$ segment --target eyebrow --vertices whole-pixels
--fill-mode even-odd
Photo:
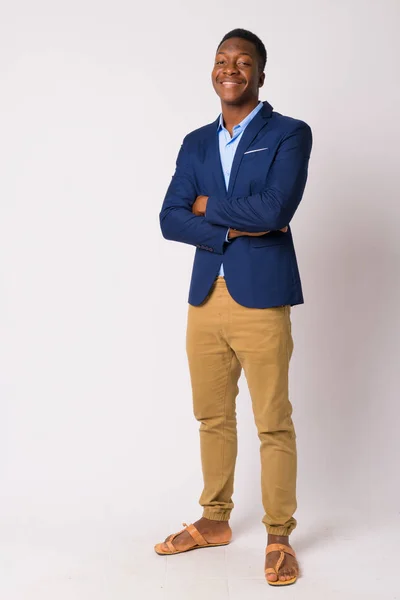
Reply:
[[[252,59],[253,57],[250,53],[244,52],[240,52],[239,55],[246,55],[251,57]],[[218,54],[222,54],[226,55],[226,53],[224,52],[217,52],[217,56]]]

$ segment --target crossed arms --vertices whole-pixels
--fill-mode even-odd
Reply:
[[[197,195],[194,174],[191,166],[187,135],[184,139],[176,161],[176,169],[169,186],[160,213],[160,224],[163,236],[167,239],[205,247],[219,254],[224,254],[227,230],[234,227],[239,233],[260,234],[270,231],[282,229],[289,224],[301,200],[307,179],[308,165],[312,144],[312,135],[310,127],[306,123],[300,122],[297,127],[283,137],[268,173],[265,187],[261,192],[245,196],[218,197],[214,195],[207,197]]]

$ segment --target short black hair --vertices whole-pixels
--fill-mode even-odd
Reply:
[[[259,58],[259,64],[262,72],[264,70],[267,60],[267,52],[265,47],[263,43],[259,37],[253,33],[247,30],[241,28],[237,28],[227,33],[222,39],[217,48],[217,51],[222,44],[222,43],[231,38],[236,37],[244,39],[254,44],[256,48]]]

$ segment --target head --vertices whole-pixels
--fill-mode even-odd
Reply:
[[[227,104],[241,105],[252,100],[258,99],[259,89],[263,85],[265,77],[264,70],[267,58],[266,50],[262,41],[252,32],[242,29],[234,29],[224,36],[217,49],[212,75],[213,86],[221,101]]]

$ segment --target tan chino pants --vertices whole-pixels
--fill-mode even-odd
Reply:
[[[204,485],[199,501],[203,509],[203,516],[215,520],[228,520],[233,507],[234,474],[237,452],[236,405],[239,378],[243,367],[251,398],[254,417],[260,441],[262,503],[265,513],[262,519],[268,533],[285,536],[290,534],[297,522],[293,515],[297,507],[296,494],[297,459],[295,429],[291,418],[292,408],[288,393],[288,381],[289,363],[293,349],[290,315],[291,305],[260,309],[244,307],[235,301],[228,291],[224,277],[218,277],[205,301],[199,306],[188,305],[186,346],[193,396],[193,408],[195,417],[199,422],[201,457]]]

